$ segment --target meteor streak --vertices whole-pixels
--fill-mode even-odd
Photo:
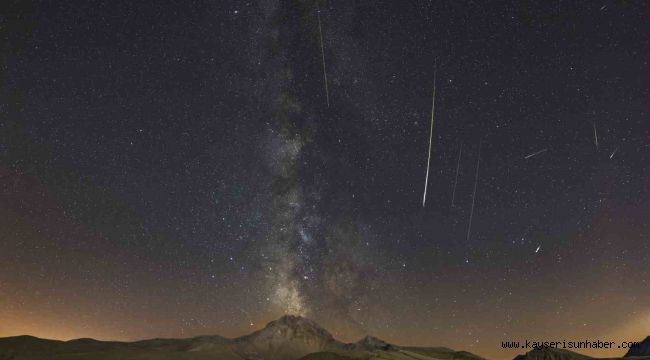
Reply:
[[[320,43],[322,59],[322,63],[324,79],[324,84],[326,95],[327,106],[329,109],[330,103],[329,98],[328,83],[326,69],[325,59],[324,48],[322,30],[320,15],[320,10],[317,11],[318,17],[319,31]]]
[[[455,193],[457,185],[458,176],[459,170],[460,161],[461,157],[463,144],[461,142],[461,145],[459,151],[457,162],[457,167],[456,169],[455,180],[452,195],[451,207],[454,207]]]
[[[612,159],[616,153],[618,149],[617,147],[611,154],[609,158],[610,159]]]
[[[427,190],[430,165],[431,150],[432,144],[432,136],[434,121],[435,100],[435,96],[436,88],[435,90],[436,76],[434,70],[434,77],[433,94],[432,98],[433,98],[432,104],[431,119],[430,135],[428,153],[427,168],[425,180],[425,184],[423,198],[422,206],[425,206]]]
[[[481,148],[481,144],[479,144],[479,151],[477,161],[475,177],[475,181],[473,193],[472,202],[470,213],[469,223],[468,224],[467,237],[466,241],[469,241],[471,232],[472,221],[475,202],[475,198],[476,194],[478,179],[480,160]]]
[[[533,153],[526,156],[525,155],[525,159],[528,159],[529,158],[537,155],[547,151],[549,149],[545,148],[543,149]]]
[[[596,127],[595,122],[593,123],[594,137],[595,145],[598,150],[599,145],[598,142],[597,130]]]

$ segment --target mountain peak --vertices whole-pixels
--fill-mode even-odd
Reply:
[[[385,345],[388,344],[384,341],[378,338],[371,336],[366,336],[357,342],[360,344],[373,345]]]
[[[301,316],[291,315],[285,315],[276,320],[269,322],[263,330],[268,329],[290,329],[294,332],[299,333],[309,333],[331,339],[332,335],[314,321]]]
[[[238,353],[244,354],[249,358],[260,358],[259,354],[266,354],[264,358],[272,360],[297,359],[311,353],[338,348],[340,343],[337,342],[329,332],[321,327],[315,322],[300,316],[286,315],[278,319],[270,322],[262,329],[246,336],[236,339],[238,346]]]
[[[291,315],[287,314],[282,316],[276,320],[275,320],[270,323],[277,322],[288,324],[292,324],[308,322],[315,324],[313,321],[301,316],[297,315]]]
[[[366,336],[360,340],[352,345],[351,347],[357,349],[361,349],[370,351],[375,350],[388,350],[397,349],[397,347],[382,340],[378,338],[371,336]]]

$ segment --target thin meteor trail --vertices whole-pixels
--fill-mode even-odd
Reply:
[[[461,142],[461,145],[459,151],[457,162],[456,174],[455,175],[455,180],[452,194],[451,207],[454,207],[455,193],[457,185],[458,176],[459,172],[459,168],[462,151],[463,144]]]
[[[320,15],[320,10],[317,11],[319,28],[320,45],[321,49],[322,61],[324,80],[324,84],[326,95],[327,106],[329,109],[330,103],[329,98],[328,83],[326,69],[325,59],[324,48],[322,30]]]
[[[249,320],[250,326],[254,326],[254,322],[253,322],[251,317],[249,313],[242,308],[240,308],[240,311],[244,313]]]
[[[543,149],[538,151],[534,153],[530,154],[526,156],[525,155],[525,159],[527,159],[542,153],[547,151],[548,149],[549,148],[545,148]]]
[[[611,154],[609,158],[611,160],[614,156],[618,150],[618,148],[616,148]]]
[[[475,202],[475,198],[476,194],[478,179],[480,160],[481,148],[481,144],[479,144],[479,149],[476,168],[475,179],[472,201],[469,220],[467,233],[467,237],[466,241],[469,241],[471,232],[472,221]]]
[[[434,121],[435,99],[436,87],[435,89],[436,79],[436,75],[434,70],[434,76],[433,95],[431,117],[431,122],[430,133],[428,153],[427,168],[425,180],[425,184],[423,198],[422,206],[425,207],[426,197],[427,192],[428,180],[430,166],[430,162],[432,142],[432,136]]]
[[[594,135],[595,145],[598,150],[598,148],[599,147],[598,140],[597,131],[596,126],[594,121],[593,125]]]

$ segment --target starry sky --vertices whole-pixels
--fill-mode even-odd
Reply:
[[[521,350],[501,350],[501,340],[575,340],[638,341],[650,335],[650,99],[650,8],[642,1],[395,1],[293,0],[152,2],[154,1],[2,1],[0,9],[0,337],[24,334],[61,339],[87,337],[124,340],[216,334],[239,337],[286,313],[311,317],[343,341],[354,341],[368,333],[401,345],[443,345],[497,359],[510,358]],[[426,204],[422,206],[429,142],[434,83],[435,111]],[[593,356],[622,355],[624,349],[582,351]]]

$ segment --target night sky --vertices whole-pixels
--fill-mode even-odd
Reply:
[[[219,1],[4,1],[0,3],[0,337],[24,334],[61,339],[87,337],[124,340],[216,334],[239,337],[286,313],[310,317],[344,341],[355,341],[367,333],[401,345],[442,345],[500,359],[522,352],[501,350],[501,341],[522,340],[640,341],[650,334],[650,8],[641,1],[323,1],[301,0]],[[426,205],[422,206],[435,78],[435,112]],[[623,355],[623,350],[582,352],[594,355]],[[327,106],[322,54],[325,59],[329,102]],[[319,14],[325,51],[321,54]]]

